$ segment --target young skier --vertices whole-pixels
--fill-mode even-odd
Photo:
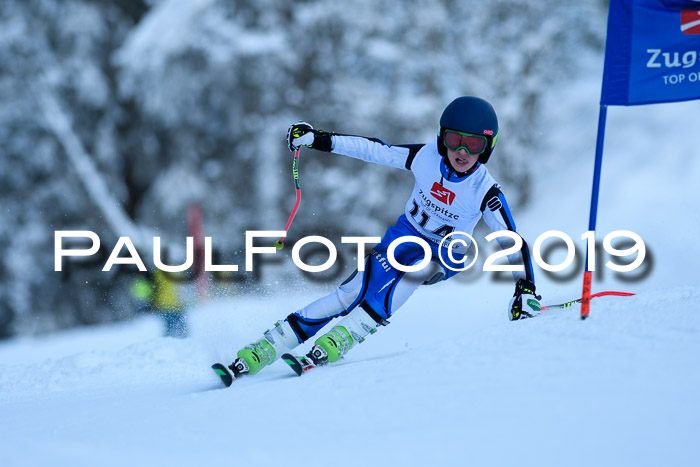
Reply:
[[[294,151],[303,145],[322,151],[332,152],[409,171],[415,176],[414,189],[406,204],[405,211],[366,258],[364,272],[356,271],[333,292],[292,313],[263,334],[262,338],[240,350],[234,362],[228,368],[218,363],[213,367],[227,385],[241,375],[256,373],[313,336],[334,318],[343,317],[330,331],[317,339],[307,356],[298,358],[285,355],[285,360],[299,373],[315,366],[336,361],[387,321],[406,301],[418,286],[432,284],[455,276],[459,263],[450,264],[446,245],[439,246],[444,237],[452,232],[465,232],[471,235],[479,219],[483,218],[492,231],[509,230],[515,232],[515,225],[501,189],[485,167],[497,142],[499,128],[496,114],[489,102],[476,97],[464,96],[456,99],[446,107],[441,117],[437,139],[427,144],[389,145],[378,139],[318,131],[307,123],[301,122],[291,125],[287,135],[289,150]],[[523,265],[522,272],[514,272],[515,292],[508,306],[508,316],[511,321],[536,316],[540,309],[527,245],[524,241],[521,250],[507,257],[510,265]],[[387,249],[392,241],[404,235],[423,238],[430,246],[432,254],[430,265],[416,272],[401,272],[387,262]],[[412,242],[403,242],[395,249],[394,256],[397,262],[407,266],[417,264],[426,256],[422,246]],[[457,244],[453,249],[453,258],[458,262],[467,251],[460,251]],[[513,241],[502,236],[500,243],[502,249],[511,246]],[[442,247],[441,258],[452,269],[439,260],[438,251]]]

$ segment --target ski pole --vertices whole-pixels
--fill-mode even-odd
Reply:
[[[296,194],[296,201],[294,206],[289,217],[284,230],[287,232],[295,216],[301,201],[301,193],[299,180],[298,165],[299,158],[300,152],[300,148],[296,148],[294,155],[293,164],[292,168]],[[279,240],[275,241],[275,246],[278,251],[284,248],[284,242],[285,236],[281,236]]]
[[[600,292],[590,295],[590,300],[596,297],[605,296],[632,296],[636,294],[632,293],[615,291],[603,291],[605,292]],[[573,305],[582,301],[583,297],[571,301],[559,304],[554,305],[550,305],[541,307],[541,310],[567,308]]]

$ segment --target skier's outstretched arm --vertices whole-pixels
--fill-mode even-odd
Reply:
[[[287,137],[289,149],[293,151],[304,145],[322,151],[340,154],[366,161],[406,170],[410,170],[413,159],[417,153],[424,145],[422,144],[390,145],[385,143],[380,139],[361,136],[331,133],[315,129],[309,124],[304,122],[300,122],[290,126]]]

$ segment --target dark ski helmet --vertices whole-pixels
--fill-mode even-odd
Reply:
[[[444,110],[440,119],[440,127],[438,137],[438,151],[444,158],[448,154],[443,140],[446,129],[486,136],[488,142],[486,150],[480,154],[478,162],[485,164],[489,159],[498,138],[498,119],[492,106],[486,101],[478,97],[464,96],[453,100]]]

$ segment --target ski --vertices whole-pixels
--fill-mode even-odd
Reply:
[[[227,366],[220,363],[214,363],[211,367],[214,371],[220,378],[223,383],[226,387],[230,387],[236,378],[232,370]]]
[[[298,357],[288,353],[284,353],[281,358],[284,362],[294,371],[297,376],[300,376],[307,371],[311,370],[317,366],[309,357],[305,356],[300,356]]]

